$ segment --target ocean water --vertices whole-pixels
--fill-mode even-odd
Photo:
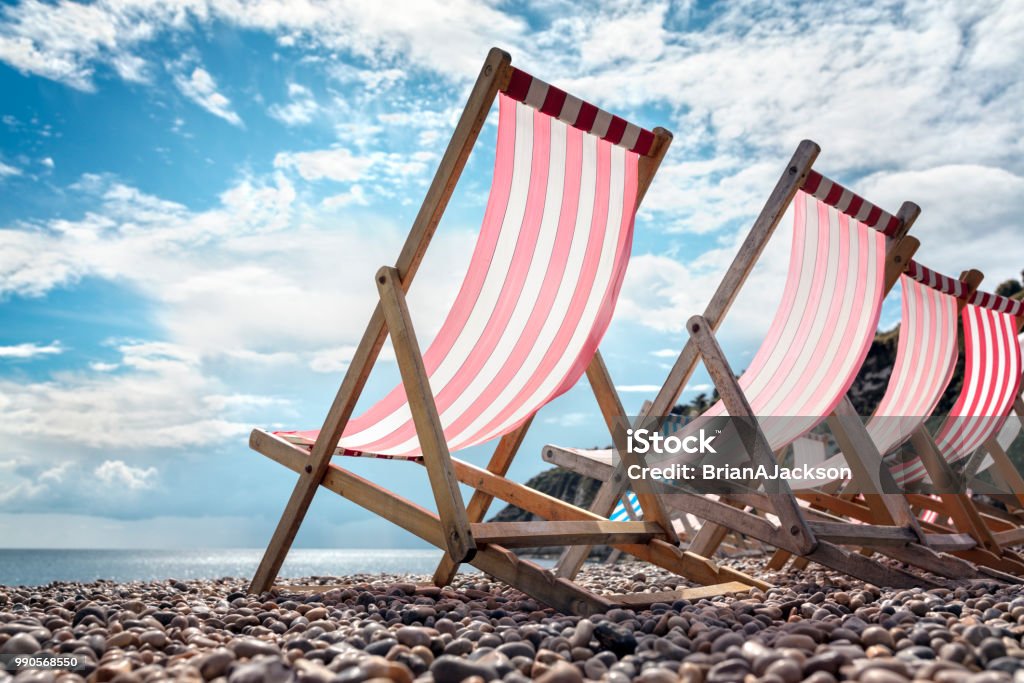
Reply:
[[[117,550],[58,550],[0,549],[0,585],[42,585],[55,581],[93,581],[99,579],[121,581],[177,579],[181,580],[232,577],[248,578],[253,575],[264,549]],[[419,574],[432,574],[442,554],[437,550],[332,549],[328,550],[296,549],[290,552],[281,572],[281,577],[342,576],[360,573]]]

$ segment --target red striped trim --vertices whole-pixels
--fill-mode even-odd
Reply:
[[[564,91],[513,67],[505,94],[514,100],[528,104],[544,114],[557,118],[565,123],[588,133],[593,133],[603,139],[641,155],[647,155],[652,149],[655,137],[652,132],[606,112],[591,104],[569,95]],[[599,121],[609,121],[604,131],[595,130],[595,124],[604,127]]]
[[[976,291],[969,300],[971,304],[999,312],[1009,314],[1017,317],[1024,316],[1024,301],[1012,299],[999,295],[980,291]]]
[[[906,271],[907,275],[918,282],[938,291],[962,299],[967,293],[967,285],[961,280],[944,275],[926,267],[915,261],[911,260]]]
[[[801,189],[809,194],[849,216],[889,236],[895,235],[901,225],[899,219],[834,181],[811,169]]]

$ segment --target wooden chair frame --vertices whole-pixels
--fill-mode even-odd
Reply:
[[[678,514],[689,513],[707,521],[688,548],[699,555],[710,556],[729,530],[740,532],[768,544],[878,585],[910,587],[925,584],[923,578],[874,562],[859,553],[846,550],[840,545],[867,545],[880,548],[885,554],[949,577],[975,573],[969,564],[924,546],[915,519],[899,496],[879,495],[872,513],[884,512],[885,525],[853,524],[824,512],[803,510],[787,484],[781,494],[734,494],[717,501],[700,495],[666,495],[666,505]],[[703,361],[730,415],[753,419],[752,411],[714,335],[790,203],[807,177],[821,148],[807,140],[799,145],[702,315],[693,317],[686,325],[690,335],[650,408],[636,419],[639,424],[653,416],[665,415],[677,401],[699,362]],[[621,461],[613,467],[568,457],[549,447],[544,458],[560,466],[581,471],[604,481],[590,511],[607,517],[628,484],[625,473],[628,463]],[[840,418],[854,412],[847,399],[837,408],[830,422],[841,428],[837,437],[851,448],[847,460],[870,487],[880,495],[884,489],[877,473],[884,472],[877,449],[853,448],[871,440],[854,429],[843,429]],[[905,202],[897,214],[900,225],[886,251],[885,292],[893,286],[910,261],[919,242],[905,236],[921,211],[914,203]],[[566,549],[555,571],[565,579],[575,576],[591,549],[583,545]],[[775,466],[776,461],[763,431],[758,426],[752,456],[755,465]],[[746,508],[771,512],[780,520],[777,526]]]
[[[375,279],[380,297],[311,451],[262,430],[252,431],[250,447],[300,474],[297,482],[249,589],[257,594],[271,589],[316,491],[322,486],[401,527],[447,552],[433,577],[438,584],[448,583],[463,561],[561,611],[586,615],[604,611],[617,604],[639,605],[662,600],[702,597],[746,590],[753,586],[766,588],[768,584],[679,549],[669,514],[656,495],[640,498],[646,521],[614,522],[504,478],[530,424],[529,420],[500,439],[486,469],[451,457],[445,438],[405,299],[406,295],[497,94],[507,88],[512,74],[511,56],[496,48],[490,51],[394,267],[380,268]],[[437,510],[436,514],[330,462],[331,458],[389,332],[408,399]],[[516,556],[509,548],[570,544],[574,543],[607,543],[706,586],[662,594],[598,595]],[[602,358],[597,351],[586,371],[601,411],[610,429],[623,411]],[[641,201],[672,140],[670,132],[658,128],[651,151],[639,160],[637,204]],[[485,523],[481,520],[495,497],[548,521],[516,523]],[[462,499],[459,482],[476,490],[467,506]]]

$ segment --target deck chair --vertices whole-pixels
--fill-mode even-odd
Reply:
[[[755,443],[751,454],[754,464],[774,468],[776,454],[839,409],[875,334],[882,299],[904,269],[917,245],[912,238],[903,239],[920,210],[908,201],[894,216],[812,169],[819,147],[808,141],[801,143],[703,314],[687,321],[690,336],[650,409],[637,422],[665,413],[676,401],[701,358],[722,398],[705,416],[733,415],[754,423]],[[727,502],[662,486],[662,497],[675,514],[691,513],[706,521],[689,549],[703,555],[730,529],[878,585],[901,586],[922,585],[924,579],[874,561],[841,547],[865,542],[906,547],[920,539],[914,528],[896,525],[870,528],[841,521],[810,521],[784,481],[777,493],[730,495]],[[738,382],[713,335],[790,202],[794,205],[794,234],[790,268],[780,306],[767,338]],[[548,445],[543,451],[547,461],[572,469],[586,461],[585,469],[594,472],[598,461],[605,466],[592,511],[607,516],[627,484],[626,463],[615,457],[623,451],[596,453]],[[556,570],[562,577],[574,577],[590,549],[579,546],[566,550]],[[781,416],[762,427],[755,415]],[[777,524],[753,514],[748,508],[772,514]]]
[[[1024,559],[1008,550],[1006,546],[1020,544],[1024,538],[1019,522],[1010,528],[980,511],[968,493],[949,493],[957,489],[966,489],[969,482],[954,466],[976,456],[984,458],[985,452],[995,453],[1003,479],[1009,479],[1011,490],[1024,494],[1024,482],[1001,449],[996,439],[1020,399],[1022,360],[1018,335],[1024,322],[1024,303],[985,292],[973,292],[961,314],[964,332],[965,358],[963,387],[951,411],[933,436],[927,429],[919,428],[913,434],[912,443],[917,456],[890,466],[899,484],[906,488],[918,487],[925,493],[932,492],[934,496],[909,494],[912,502],[952,520],[958,530],[975,538],[981,547],[1000,558],[997,568],[1024,576]]]
[[[865,428],[845,397],[827,422],[839,446],[839,452],[826,460],[823,449],[806,444],[794,452],[795,460],[833,468],[849,463],[856,481],[792,482],[792,488],[811,508],[806,512],[811,519],[834,519],[820,513],[837,514],[867,525],[897,525],[912,528],[921,542],[865,548],[949,578],[993,577],[1012,582],[1020,568],[1014,560],[993,552],[965,529],[948,529],[934,523],[935,519],[924,516],[918,521],[906,499],[898,494],[898,482],[883,465],[883,458],[891,457],[923,426],[951,380],[957,357],[957,315],[966,298],[973,295],[983,276],[977,271],[966,271],[959,280],[945,276],[912,260],[901,277],[902,319],[896,361],[883,398]],[[767,566],[778,570],[792,554],[779,549]],[[858,483],[858,496],[837,496],[839,487]],[[974,513],[975,518],[988,519],[1005,530],[1005,523]],[[808,557],[795,558],[795,567],[806,566]],[[976,564],[960,561],[947,553]]]
[[[901,276],[902,316],[896,360],[883,397],[863,431],[871,442],[864,441],[857,424],[831,422],[844,451],[870,449],[870,460],[877,462],[878,457],[892,459],[932,413],[952,379],[957,357],[957,319],[959,311],[981,282],[979,271],[967,271],[958,281],[911,261],[905,274]],[[898,479],[887,480],[889,495],[837,496],[834,491],[815,490],[794,483],[793,489],[816,510],[829,511],[867,523],[893,523],[894,516],[888,514],[895,502],[904,515],[909,508],[902,497],[892,495]],[[968,559],[994,569],[1006,570],[1015,568],[979,546],[976,540],[964,534],[948,533],[927,534],[921,529],[923,543],[934,550],[952,551]],[[971,575],[970,571],[949,562],[947,557],[938,565],[925,555],[923,567],[955,578]],[[822,452],[804,451],[804,460],[818,459],[821,465],[835,467],[846,461],[843,452],[824,460]],[[929,511],[919,520],[933,531],[938,531],[934,512]],[[770,568],[780,569],[790,554],[779,551],[769,564]],[[885,498],[890,507],[869,504]],[[805,558],[796,558],[795,563],[799,568],[807,563]],[[952,574],[943,571],[952,568]]]
[[[629,258],[635,213],[672,139],[665,129],[642,129],[512,67],[509,54],[495,48],[488,56],[395,266],[380,268],[376,277],[379,301],[321,429],[303,432],[252,431],[251,447],[299,473],[299,479],[250,587],[254,593],[270,589],[315,492],[322,486],[413,533],[446,553],[434,581],[445,584],[463,561],[561,611],[590,615],[613,606],[739,591],[768,584],[679,550],[668,515],[656,497],[641,496],[644,521],[613,522],[504,478],[535,413],[588,374],[609,425],[621,411],[597,347],[608,326]],[[500,104],[495,169],[482,227],[465,279],[448,316],[427,350],[422,355],[404,297],[496,96]],[[707,587],[661,595],[598,595],[516,556],[510,549],[576,542],[611,544]],[[331,462],[334,455],[387,458],[424,466],[437,508],[436,514]],[[350,417],[387,334],[391,337],[402,383],[359,417]],[[494,497],[533,513],[544,522],[486,523],[482,521]],[[498,439],[498,444],[486,469],[452,457],[451,452]],[[459,481],[476,491],[466,505]]]

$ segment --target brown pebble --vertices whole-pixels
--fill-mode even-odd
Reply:
[[[575,666],[563,662],[554,665],[537,679],[537,683],[582,683],[583,679],[581,674]]]

